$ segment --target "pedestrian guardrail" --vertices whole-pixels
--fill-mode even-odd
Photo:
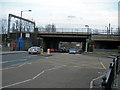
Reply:
[[[109,69],[105,76],[104,75],[103,80],[101,84],[101,90],[111,90],[113,86],[113,83],[116,78],[117,75],[120,71],[120,56],[115,57],[117,58],[113,58],[113,62],[111,63],[110,64]]]

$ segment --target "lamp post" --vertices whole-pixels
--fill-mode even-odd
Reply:
[[[89,39],[86,39],[86,45],[85,52],[88,52],[88,43]],[[86,28],[87,26],[87,34],[89,31],[89,25],[85,25]]]
[[[23,11],[24,12],[31,12],[33,10],[23,10],[22,12],[21,10],[21,14],[20,25],[20,36],[22,39],[22,29],[21,31],[22,27],[21,28],[22,25],[22,20],[21,22],[22,16]]]
[[[89,25],[85,25],[86,28],[87,26],[87,34],[89,31]]]
[[[105,34],[108,34],[108,28],[109,27],[105,26]]]
[[[111,34],[113,34],[113,29],[115,28],[111,27]]]

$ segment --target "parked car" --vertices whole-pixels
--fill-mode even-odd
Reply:
[[[63,48],[61,48],[60,47],[59,52],[63,53],[67,53],[69,51]]]
[[[69,50],[69,54],[76,54],[77,53],[76,50],[77,49],[71,48]]]
[[[50,52],[55,52],[55,49],[50,49]]]
[[[78,49],[76,52],[79,54],[83,53],[84,51],[82,49]]]
[[[32,47],[28,49],[28,53],[31,54],[40,54],[40,49],[41,51],[40,47]]]

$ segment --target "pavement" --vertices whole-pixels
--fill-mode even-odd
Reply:
[[[97,53],[93,52],[95,53],[89,52],[85,53],[87,52],[83,53],[83,55],[91,56],[98,57],[102,57],[111,58],[111,61],[113,58],[117,58],[115,57],[120,55],[120,53],[102,53],[104,52],[100,53]],[[102,78],[104,75],[96,78],[92,81],[93,87],[93,88],[97,88],[101,86]],[[120,90],[120,71],[117,75],[115,80],[114,81],[113,88],[116,90]],[[107,73],[107,72],[108,71],[104,72]]]
[[[120,55],[120,53],[111,53],[99,52],[84,52],[83,55],[93,56],[98,57],[102,56],[103,57],[113,58]]]

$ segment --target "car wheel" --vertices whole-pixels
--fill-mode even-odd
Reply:
[[[30,51],[29,54],[31,54]]]
[[[38,50],[37,53],[38,55]]]

